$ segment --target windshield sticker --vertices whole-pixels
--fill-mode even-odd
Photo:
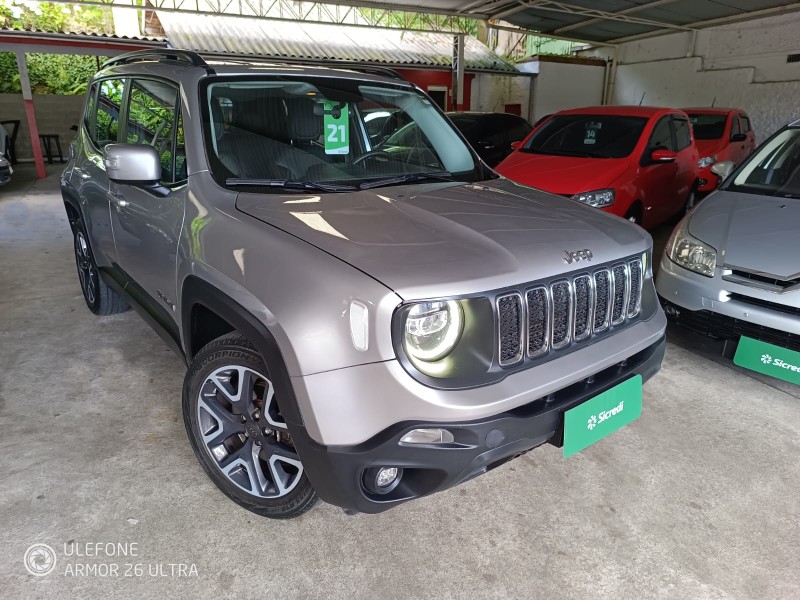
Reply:
[[[324,117],[323,121],[324,127],[324,143],[325,153],[329,155],[340,155],[349,153],[349,109],[347,103],[341,103],[326,101],[324,104]]]
[[[602,122],[587,122],[585,128],[585,135],[583,143],[586,145],[596,144],[597,132],[602,128]]]

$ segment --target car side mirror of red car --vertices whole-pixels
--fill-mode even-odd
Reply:
[[[731,136],[731,141],[734,142],[742,142],[747,140],[747,134],[743,133],[738,133]]]
[[[650,155],[650,159],[652,163],[667,163],[674,162],[677,158],[677,153],[666,149],[661,148],[653,150]]]
[[[521,147],[523,140],[518,140],[517,141],[513,141],[510,145],[513,150],[515,150]]]

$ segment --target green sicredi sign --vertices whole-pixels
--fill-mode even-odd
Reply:
[[[800,385],[800,352],[790,350],[768,343],[746,337],[741,337],[734,359],[734,363],[739,366],[789,382]]]
[[[637,375],[620,384],[571,409],[565,413],[563,455],[568,457],[580,451],[638,418],[642,410],[642,377]]]

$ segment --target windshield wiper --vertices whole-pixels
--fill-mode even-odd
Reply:
[[[428,180],[433,180],[454,181],[453,177],[450,172],[442,171],[437,172],[428,172],[407,174],[394,177],[369,181],[363,183],[359,185],[360,190],[373,188],[396,185],[406,183]]]
[[[229,186],[265,187],[286,189],[291,190],[311,190],[331,192],[355,191],[357,188],[351,185],[335,184],[305,181],[301,181],[284,179],[258,179],[228,178],[225,183]]]

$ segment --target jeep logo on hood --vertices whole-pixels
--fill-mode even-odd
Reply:
[[[581,249],[583,250],[569,251],[564,251],[565,256],[561,258],[566,262],[564,263],[570,264],[584,260],[591,262],[593,256],[592,252],[588,249]]]

